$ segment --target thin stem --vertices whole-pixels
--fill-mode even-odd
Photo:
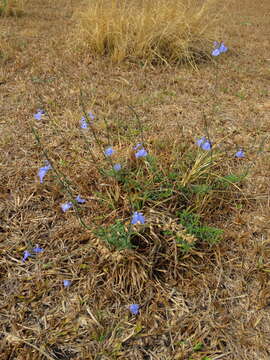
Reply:
[[[132,106],[130,105],[128,105],[128,108],[134,113],[137,120],[137,124],[138,123],[141,136],[141,143],[144,144],[144,137],[143,126],[141,120],[139,116]]]
[[[79,221],[82,226],[89,230],[91,230],[91,229],[82,219],[80,215],[79,208],[76,202],[73,198],[73,193],[71,187],[70,189],[69,181],[63,173],[57,169],[56,168],[53,164],[47,152],[42,145],[39,135],[37,131],[34,127],[32,127],[32,131],[37,142],[40,147],[44,157],[50,164],[55,174],[58,181],[69,196],[72,203],[74,207],[76,215]]]

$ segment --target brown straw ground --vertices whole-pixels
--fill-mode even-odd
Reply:
[[[269,109],[270,51],[269,0],[254,1],[248,0],[228,2],[219,30],[230,51],[217,59],[218,70],[211,61],[199,65],[197,70],[188,66],[145,66],[128,62],[114,65],[108,60],[85,53],[76,56],[68,41],[71,30],[76,26],[75,7],[84,4],[77,1],[27,0],[22,17],[0,17],[0,102],[0,144],[1,148],[0,197],[0,360],[57,359],[110,359],[241,360],[270,360],[270,305],[269,275],[270,269],[269,138],[265,140],[264,151],[260,151],[261,142],[269,134],[270,124]],[[109,224],[117,210],[97,198],[96,191],[101,187],[113,197],[119,196],[108,184],[103,183],[81,135],[79,121],[82,115],[80,104],[81,90],[85,105],[100,119],[107,118],[112,132],[116,137],[123,153],[128,139],[125,128],[132,129],[134,118],[127,105],[135,107],[145,127],[149,148],[158,153],[161,158],[170,159],[169,147],[180,143],[194,144],[194,138],[204,135],[205,117],[208,123],[208,130],[214,142],[224,144],[234,152],[241,146],[246,152],[246,159],[231,161],[231,167],[250,165],[249,176],[241,189],[242,198],[214,203],[206,215],[211,223],[225,230],[223,242],[213,247],[205,246],[175,262],[173,246],[158,259],[157,267],[152,266],[148,258],[153,253],[147,241],[146,253],[136,253],[131,250],[112,251],[90,231],[80,225],[73,211],[63,213],[59,206],[67,200],[52,173],[46,175],[44,184],[38,184],[37,169],[43,165],[44,158],[33,137],[30,126],[35,125],[48,152],[60,169],[72,179],[77,192],[88,200],[83,209],[83,218],[89,225],[96,219]],[[43,252],[22,262],[23,253],[38,244],[43,248]],[[47,115],[41,122],[34,121],[33,115],[38,108],[46,108]],[[129,312],[128,305],[140,304],[140,312],[136,317]],[[71,287],[63,287],[63,280],[71,280]],[[92,149],[95,154],[98,146],[91,143]],[[103,132],[102,125],[97,125],[97,131]],[[126,205],[123,199],[123,218]],[[219,164],[221,169],[229,164]]]

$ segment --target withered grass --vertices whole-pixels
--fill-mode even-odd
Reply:
[[[231,50],[219,60],[219,91],[214,90],[215,76],[213,62],[200,64],[198,72],[185,65],[170,68],[158,65],[153,67],[128,62],[113,66],[110,61],[89,52],[75,57],[67,43],[70,34],[77,24],[74,14],[79,1],[29,1],[24,17],[3,17],[0,24],[1,47],[0,88],[1,93],[0,132],[1,162],[0,189],[0,359],[204,359],[269,359],[269,255],[269,183],[270,167],[268,138],[262,153],[257,155],[262,138],[269,134],[269,47],[268,0],[262,0],[259,5],[249,0],[229,3],[222,22],[223,39]],[[201,209],[204,217],[211,225],[224,229],[225,235],[221,243],[213,247],[202,245],[197,252],[183,256],[176,262],[160,259],[154,268],[145,255],[128,250],[113,252],[89,231],[80,226],[73,212],[62,213],[59,205],[68,200],[50,172],[42,186],[35,175],[44,160],[31,132],[32,124],[38,129],[42,142],[55,163],[71,179],[77,191],[88,200],[82,211],[84,220],[90,225],[96,222],[111,223],[117,214],[126,217],[128,204],[123,201],[122,208],[113,209],[99,199],[97,191],[109,192],[113,196],[118,196],[111,183],[102,181],[81,134],[79,123],[82,113],[79,97],[82,90],[87,108],[97,115],[97,128],[101,135],[105,133],[102,118],[108,119],[113,145],[128,158],[128,145],[134,143],[138,135],[138,129],[128,104],[136,109],[145,126],[144,134],[150,150],[169,167],[179,147],[194,147],[194,138],[204,135],[205,117],[212,140],[229,149],[228,161],[220,164],[220,172],[226,173],[245,168],[245,162],[251,165],[250,174],[237,196],[213,202]],[[22,263],[23,251],[39,244],[46,251]],[[34,122],[33,113],[44,106],[49,115],[40,122]],[[234,160],[232,154],[242,146],[248,155],[244,162]],[[140,316],[134,317],[129,313],[128,304],[141,303]],[[64,278],[73,281],[69,288],[62,287]],[[199,351],[193,350],[199,342],[204,345]],[[98,152],[96,145],[91,143],[93,152]],[[168,260],[173,260],[174,248]]]
[[[221,16],[221,10],[217,5],[217,0],[208,0],[202,3],[195,1],[158,0],[154,2],[150,0],[139,0],[135,1],[129,0],[103,0],[99,1],[95,0],[87,3],[86,7],[79,10],[76,16],[78,23],[71,46],[101,55],[107,55],[114,62],[118,63],[126,59],[137,62],[150,63],[160,63],[193,62],[209,58],[209,49],[217,35],[216,26]]]
[[[0,5],[0,17],[13,16],[17,17],[18,16],[22,16],[24,11],[24,0],[1,0]]]

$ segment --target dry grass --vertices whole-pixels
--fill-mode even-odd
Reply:
[[[208,57],[210,45],[216,39],[218,18],[220,17],[220,9],[217,13],[217,0],[208,0],[202,3],[190,1],[159,0],[155,1],[147,0],[96,0],[90,2],[76,15],[79,25],[74,36],[76,45],[99,55],[107,55],[116,63],[128,58],[133,61],[173,63],[177,62],[203,60]]]
[[[259,4],[246,0],[228,5],[229,20],[223,21],[224,40],[230,51],[218,60],[219,72],[218,90],[214,98],[215,71],[212,63],[203,63],[196,72],[187,66],[172,67],[145,67],[129,62],[113,66],[105,59],[97,59],[90,54],[70,54],[66,44],[76,23],[73,13],[77,9],[78,1],[29,0],[28,12],[22,18],[8,17],[0,22],[1,39],[7,44],[8,57],[1,61],[0,164],[0,359],[37,360],[45,359],[142,360],[148,359],[203,360],[269,360],[269,347],[269,291],[270,273],[269,185],[270,167],[268,138],[263,153],[257,154],[262,138],[269,134],[269,37],[268,0],[263,0]],[[82,110],[79,103],[81,89],[84,94],[84,103],[96,116],[95,126],[105,145],[106,135],[103,118],[108,120],[112,143],[124,159],[129,160],[129,145],[137,141],[140,133],[134,116],[126,106],[132,104],[143,122],[145,139],[149,151],[157,156],[161,167],[167,169],[175,162],[182,164],[182,154],[194,147],[194,138],[205,135],[205,117],[212,140],[227,151],[228,158],[222,162],[218,161],[212,172],[223,174],[250,166],[249,175],[241,190],[204,200],[206,204],[197,204],[208,223],[225,230],[223,242],[213,247],[200,243],[195,251],[175,258],[179,250],[174,248],[171,239],[168,247],[164,238],[145,236],[145,253],[129,250],[113,251],[89,230],[82,229],[72,211],[63,214],[59,206],[68,199],[51,172],[42,186],[36,178],[38,168],[43,165],[44,158],[31,133],[31,126],[35,125],[54,164],[72,180],[74,189],[89,201],[82,207],[82,217],[88,224],[111,223],[117,218],[128,219],[126,202],[116,208],[110,207],[113,201],[122,201],[114,182],[100,177],[79,126]],[[44,249],[43,253],[22,262],[23,251],[31,249],[37,243]],[[43,106],[49,115],[40,122],[34,122],[33,113]],[[237,161],[231,156],[241,146],[247,151],[245,161]],[[130,303],[139,303],[141,308],[139,316],[132,316],[127,308]],[[185,181],[196,181],[196,168],[191,167]],[[69,289],[63,286],[64,278],[73,281]],[[93,152],[99,150],[90,137]],[[107,202],[100,201],[100,194],[106,195]],[[157,254],[153,250],[158,245],[161,249]],[[166,213],[174,209],[166,206]],[[203,163],[199,156],[198,167]]]
[[[24,0],[1,0],[0,3],[0,16],[20,16],[23,14],[24,6]]]

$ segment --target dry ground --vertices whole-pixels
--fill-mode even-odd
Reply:
[[[236,0],[229,4],[221,26],[229,52],[218,60],[219,66],[217,100],[213,96],[216,70],[212,64],[200,64],[199,73],[187,67],[144,67],[134,64],[111,65],[107,60],[95,59],[89,54],[75,56],[67,46],[67,36],[76,21],[72,16],[77,1],[28,0],[25,16],[18,18],[0,18],[1,57],[0,80],[1,181],[0,188],[0,359],[198,359],[270,359],[270,300],[269,275],[270,269],[269,182],[270,168],[268,139],[263,153],[256,155],[262,138],[269,133],[270,125],[269,109],[270,51],[269,1]],[[58,205],[64,201],[60,189],[50,181],[41,187],[36,178],[37,170],[43,163],[43,158],[35,144],[30,128],[34,112],[45,105],[56,125],[45,121],[37,125],[47,147],[57,161],[67,157],[67,166],[74,165],[70,171],[83,196],[89,196],[93,190],[95,175],[80,147],[73,144],[75,140],[81,141],[75,129],[81,116],[80,89],[84,91],[87,107],[100,117],[105,116],[112,121],[130,122],[133,118],[127,107],[128,103],[136,108],[144,122],[149,126],[149,137],[154,144],[161,138],[168,141],[190,141],[203,134],[203,112],[208,119],[211,138],[236,147],[244,147],[249,162],[253,164],[245,188],[246,201],[242,207],[233,206],[219,217],[226,232],[224,241],[213,249],[208,250],[207,256],[187,259],[183,264],[183,270],[177,282],[172,279],[146,280],[145,286],[123,287],[123,283],[109,272],[116,269],[105,257],[101,260],[100,253],[91,247],[90,234],[81,228],[72,214],[62,214]],[[44,254],[23,264],[21,260],[27,245],[37,243],[45,249]],[[139,317],[131,317],[126,307],[129,303],[143,304]],[[96,203],[89,201],[86,206],[88,219],[98,210]],[[72,286],[65,290],[62,285],[62,279],[72,279]],[[193,351],[194,345],[203,343],[201,351]],[[79,171],[74,166],[80,161]]]

